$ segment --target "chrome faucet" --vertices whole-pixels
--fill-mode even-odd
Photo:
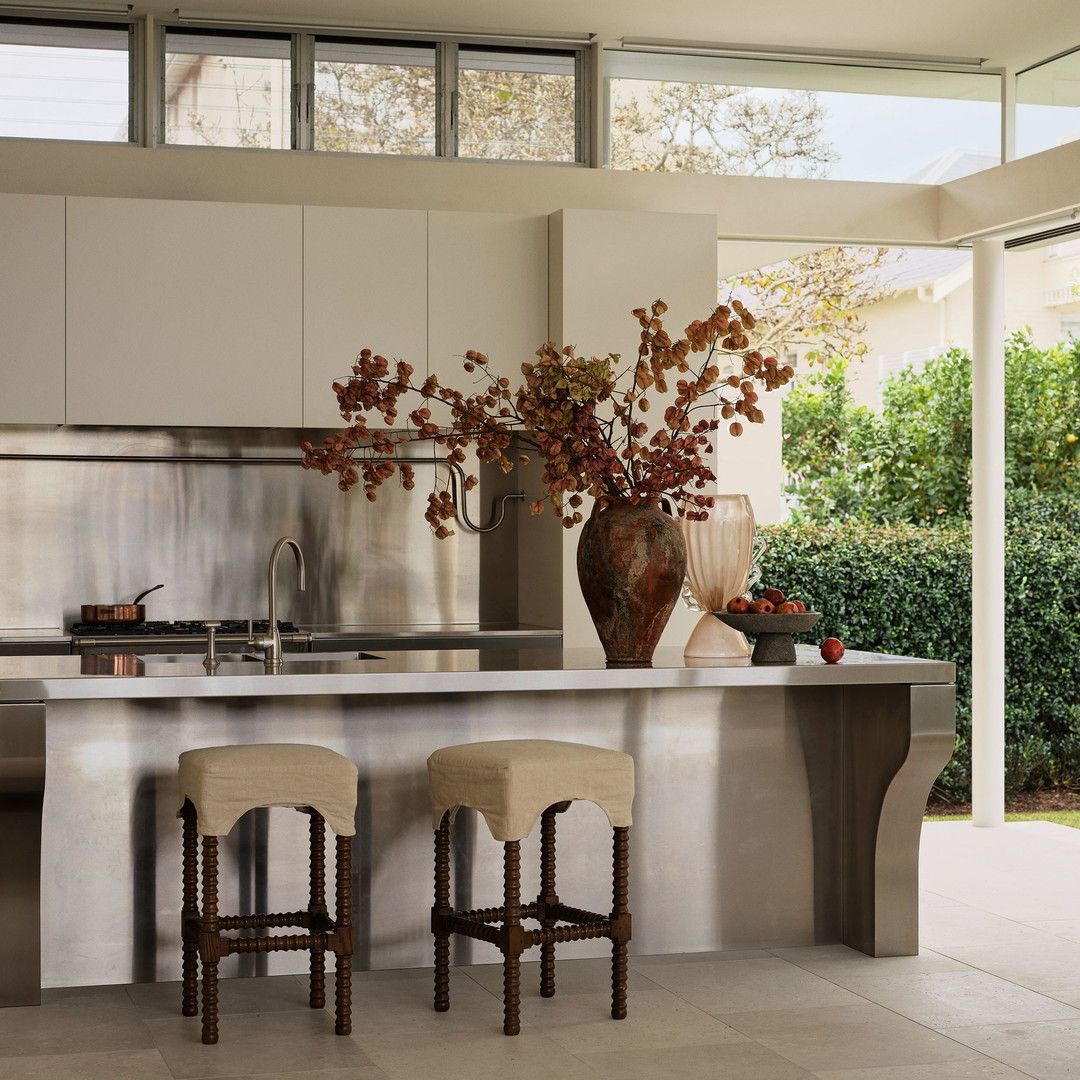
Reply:
[[[282,537],[276,542],[270,557],[268,571],[268,624],[266,636],[251,637],[249,645],[264,652],[264,663],[267,668],[273,669],[282,666],[282,649],[276,611],[276,581],[277,565],[280,553],[285,546],[292,547],[297,567],[297,591],[304,591],[306,587],[305,563],[302,552],[296,540],[291,537]]]

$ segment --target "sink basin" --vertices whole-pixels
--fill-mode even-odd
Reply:
[[[384,657],[354,650],[344,651],[307,653],[303,652],[285,652],[282,659],[286,665],[301,663],[336,662],[364,660],[380,660]],[[172,664],[202,664],[204,654],[196,652],[186,653],[154,653],[140,654],[140,659],[149,664],[159,663]],[[218,653],[218,658],[221,663],[263,663],[263,655],[256,653]]]
[[[283,654],[283,660],[286,665],[299,663],[334,662],[366,660],[382,660],[381,656],[355,650],[344,651],[299,653],[287,653]],[[263,658],[259,655],[251,655],[245,654],[244,659],[261,662]]]

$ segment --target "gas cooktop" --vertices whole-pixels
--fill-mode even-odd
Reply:
[[[113,622],[107,623],[92,623],[82,622],[72,624],[70,631],[73,637],[194,637],[205,638],[207,631],[203,621],[145,621],[140,623]],[[218,635],[246,635],[248,631],[248,621],[235,620],[221,620]],[[252,629],[255,634],[262,635],[268,631],[268,620],[253,620]],[[283,633],[299,633],[298,628],[290,621],[278,620],[279,631]]]

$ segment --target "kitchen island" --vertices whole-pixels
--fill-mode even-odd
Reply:
[[[178,753],[193,747],[242,742],[313,742],[356,760],[360,769],[355,884],[358,967],[410,967],[430,964],[431,826],[426,787],[426,757],[439,746],[481,739],[545,737],[606,745],[633,754],[638,767],[631,842],[631,903],[636,953],[651,953],[845,943],[872,955],[914,954],[918,949],[917,885],[919,831],[928,789],[953,750],[954,666],[936,661],[854,652],[827,666],[813,649],[800,646],[795,664],[755,665],[746,660],[684,661],[680,650],[659,650],[651,667],[607,668],[600,651],[543,649],[404,652],[350,661],[287,658],[281,670],[267,673],[259,662],[223,663],[211,674],[199,664],[129,659],[128,674],[87,674],[81,657],[39,656],[0,659],[0,865],[23,868],[5,889],[8,911],[0,935],[0,966],[3,1004],[33,1004],[37,987],[172,980],[179,972],[180,845],[175,772]],[[264,811],[251,813],[223,845],[223,910],[289,910],[302,874],[295,867],[307,833],[304,815]],[[560,891],[582,906],[605,911],[610,903],[595,867],[610,862],[610,832],[598,807],[577,803],[560,822]],[[465,813],[456,832],[457,907],[491,903],[501,881],[501,848]],[[222,975],[302,970],[294,954],[240,956]],[[462,941],[453,963],[492,959],[481,943]],[[37,950],[36,823],[40,823],[40,972],[33,963]],[[595,942],[563,946],[562,956],[595,955]],[[529,847],[524,848],[524,888],[534,888]]]

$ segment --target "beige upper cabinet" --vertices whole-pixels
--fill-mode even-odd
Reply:
[[[545,216],[471,212],[433,211],[429,215],[428,365],[443,384],[467,392],[480,387],[476,375],[469,375],[462,370],[462,355],[471,348],[487,354],[498,373],[515,380],[520,374],[520,363],[531,360],[548,335],[548,222]]]
[[[356,355],[366,347],[392,361],[404,361],[414,366],[416,382],[425,376],[427,349],[427,211],[310,207],[304,207],[304,386],[303,422],[306,427],[339,428],[343,425],[331,384],[350,374]]]
[[[63,424],[65,417],[64,267],[65,261],[64,231],[65,209],[63,196],[0,194],[0,338],[0,424]]]
[[[67,200],[67,420],[68,424],[269,427],[300,426],[302,415],[302,208],[297,206],[74,197]]]

